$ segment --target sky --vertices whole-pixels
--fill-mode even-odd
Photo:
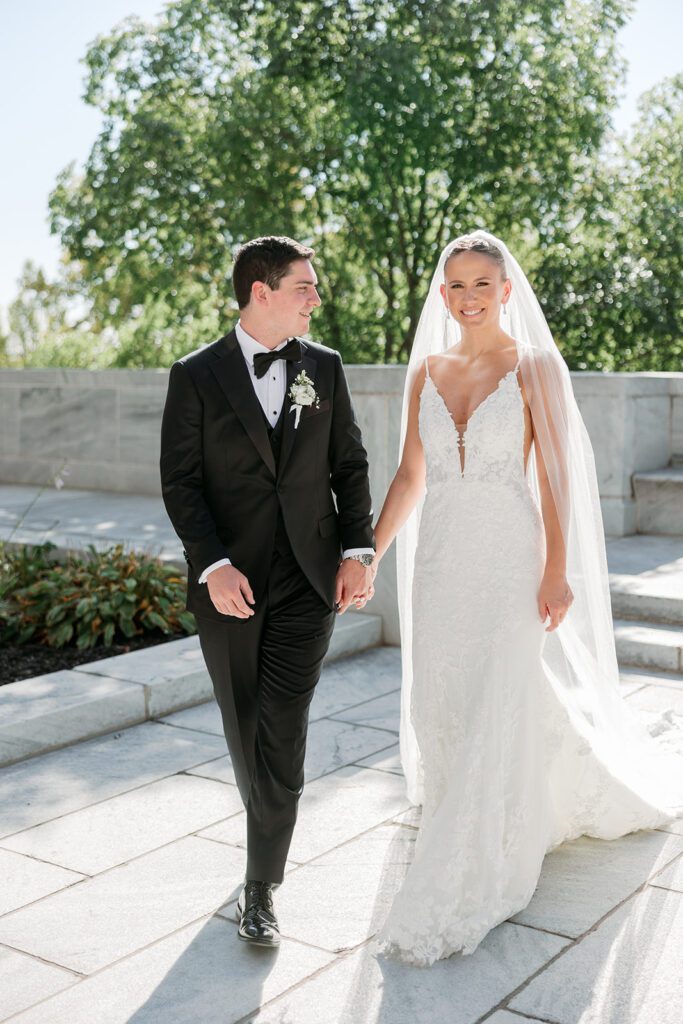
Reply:
[[[5,156],[0,165],[0,315],[16,292],[16,283],[25,259],[31,259],[52,274],[57,266],[58,244],[50,235],[47,220],[47,199],[59,172],[73,160],[82,165],[102,124],[99,113],[81,100],[84,67],[80,62],[89,43],[98,35],[107,32],[122,19],[133,14],[150,21],[164,6],[163,0],[23,0],[0,0],[2,35],[0,43],[0,138]],[[613,123],[617,131],[626,132],[635,119],[638,96],[662,79],[683,70],[683,59],[680,42],[683,37],[683,3],[679,0],[637,0],[634,16],[620,34],[620,45],[630,67]]]

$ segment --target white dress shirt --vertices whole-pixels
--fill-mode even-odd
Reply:
[[[275,360],[263,377],[257,379],[254,368],[254,356],[259,353],[268,353],[272,350],[249,335],[238,320],[235,329],[236,336],[249,371],[253,387],[266,417],[272,428],[276,425],[284,404],[286,388],[286,360],[282,359]],[[205,583],[209,574],[220,566],[232,564],[230,558],[223,558],[209,565],[202,573],[198,583]],[[344,550],[342,558],[347,558],[355,554],[374,554],[373,548],[356,548]],[[286,339],[274,349],[278,351],[286,346],[290,339]]]

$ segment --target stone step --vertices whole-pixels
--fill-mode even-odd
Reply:
[[[637,529],[639,533],[666,535],[683,535],[683,465],[673,465],[661,469],[635,473],[632,478],[636,503],[636,513]]]
[[[670,672],[683,672],[683,630],[673,626],[625,620],[614,620],[614,630],[617,655],[620,665],[637,666]]]
[[[213,697],[213,688],[204,664],[197,635],[78,666],[74,669],[56,672],[0,686],[0,767],[90,738],[205,702]],[[326,663],[376,646],[381,642],[381,617],[373,614],[348,612],[336,619]]]
[[[609,580],[614,618],[683,625],[683,537],[673,536],[638,535],[607,539],[607,553],[610,575]]]
[[[648,580],[640,580],[630,577],[610,576],[610,591],[613,617],[657,624],[683,625],[683,588],[677,593],[663,593]]]

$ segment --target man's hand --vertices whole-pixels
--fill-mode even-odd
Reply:
[[[254,614],[254,610],[247,603],[254,605],[254,598],[247,577],[232,565],[223,565],[212,571],[208,576],[206,582],[211,599],[215,607],[220,613],[233,616],[242,619],[247,619]]]
[[[343,560],[337,572],[336,580],[335,603],[338,613],[343,614],[353,601],[357,608],[361,608],[371,598],[374,593],[373,581],[371,568],[363,566],[361,562],[355,559],[348,558]]]

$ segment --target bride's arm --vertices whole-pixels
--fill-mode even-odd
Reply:
[[[538,608],[542,620],[550,619],[546,632],[553,632],[564,619],[573,601],[573,595],[566,576],[566,530],[569,519],[568,512],[569,492],[566,441],[563,427],[566,414],[563,406],[560,382],[554,380],[552,370],[539,361],[537,365],[537,379],[529,394],[533,438],[542,516],[546,543],[546,556],[545,567],[538,594]],[[552,459],[555,484],[553,489],[548,469],[548,459]],[[546,458],[543,451],[544,444],[548,449]]]
[[[406,436],[400,464],[387,493],[379,518],[375,527],[376,555],[373,567],[375,571],[380,561],[422,495],[425,488],[425,461],[423,448],[418,428],[419,401],[425,378],[424,364],[418,371],[411,393],[408,414]]]

